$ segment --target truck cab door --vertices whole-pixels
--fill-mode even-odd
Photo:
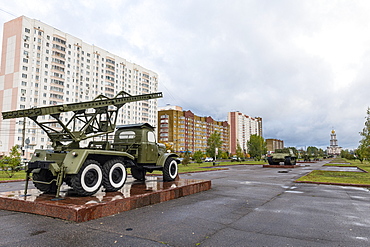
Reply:
[[[155,135],[153,131],[148,131],[147,134],[147,147],[146,158],[148,163],[156,163],[158,158],[158,147],[156,141]]]

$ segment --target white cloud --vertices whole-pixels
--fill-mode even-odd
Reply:
[[[248,115],[263,117],[264,137],[283,139],[288,146],[320,146],[325,148],[329,143],[331,127],[336,129],[340,146],[351,148],[357,147],[368,104],[370,53],[369,45],[370,2],[365,0],[359,1],[312,0],[298,1],[287,0],[275,1],[240,0],[226,1],[203,0],[175,1],[168,0],[114,1],[89,1],[85,0],[47,1],[38,0],[20,1],[1,1],[0,21],[5,22],[14,18],[3,10],[18,16],[23,15],[37,19],[107,50],[159,73],[160,87],[166,97],[160,103],[177,104],[200,115],[209,115],[219,120],[226,120],[228,111],[238,110]]]

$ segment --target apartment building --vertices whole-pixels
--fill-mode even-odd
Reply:
[[[248,152],[247,143],[250,139],[251,135],[255,134],[262,137],[262,118],[258,117],[251,117],[240,112],[236,111],[237,112],[228,112],[228,122],[230,126],[230,136],[229,151],[232,155],[236,153],[237,145],[239,144],[242,150],[247,153]]]
[[[187,151],[194,152],[200,150],[204,152],[207,147],[207,141],[210,135],[216,131],[220,133],[223,145],[221,149],[225,152],[229,150],[229,124],[225,121],[216,121],[211,117],[199,117],[189,110],[185,112],[180,106],[166,106],[164,107],[160,107],[158,111],[158,137],[160,142],[171,144],[176,152],[183,152]]]
[[[80,39],[37,20],[21,16],[4,24],[1,60],[0,83],[0,110],[5,111],[78,102],[89,101],[102,94],[108,97],[114,97],[121,90],[133,95],[157,92],[158,86],[158,74],[152,71],[96,46],[86,43]],[[25,119],[0,120],[0,153],[7,153],[13,145],[19,145],[26,148],[26,156],[28,159],[35,148],[50,148],[50,142],[45,133],[31,120]],[[157,100],[150,100],[126,104],[119,112],[117,125],[146,122],[156,127],[157,121]],[[68,112],[64,120],[68,120]]]
[[[284,147],[284,142],[283,140],[275,139],[266,139],[265,142],[266,140],[266,145],[268,153],[269,152],[273,152],[277,149],[283,149]]]

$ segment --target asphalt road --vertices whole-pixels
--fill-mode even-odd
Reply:
[[[323,161],[308,166],[291,169],[267,168],[260,166],[234,166],[225,171],[207,172],[181,175],[181,178],[203,179],[212,180],[212,189],[207,191],[166,202],[83,223],[75,223],[43,216],[0,210],[0,246],[199,246],[370,246],[370,194],[368,189],[352,187],[294,183],[294,180],[314,169],[322,169]],[[0,191],[23,189],[23,182],[0,184]]]

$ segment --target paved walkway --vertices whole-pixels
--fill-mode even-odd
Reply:
[[[83,223],[75,223],[43,216],[0,210],[0,246],[327,246],[369,246],[370,234],[370,194],[368,189],[363,188],[338,186],[294,183],[294,180],[314,169],[322,169],[323,161],[308,166],[291,169],[265,168],[261,166],[232,166],[229,170],[188,174],[182,175],[181,178],[202,179],[212,179],[212,190],[166,202]],[[23,189],[22,182],[0,184],[0,191]]]

